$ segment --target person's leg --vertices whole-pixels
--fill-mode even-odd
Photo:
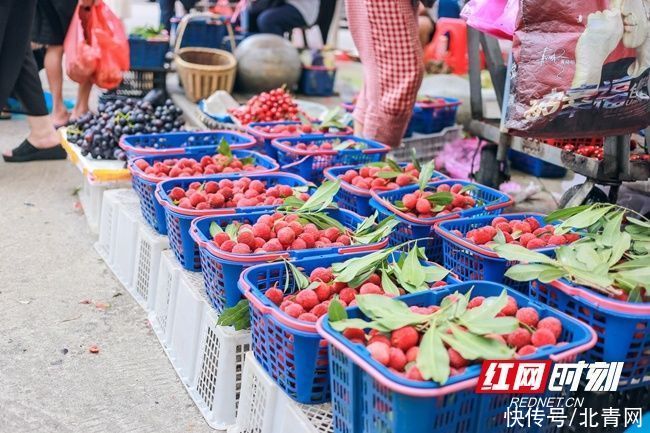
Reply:
[[[44,66],[46,73],[53,102],[52,109],[52,120],[55,125],[62,125],[68,122],[69,115],[64,104],[62,91],[63,83],[62,56],[63,58],[63,46],[59,45],[47,46],[44,61]]]
[[[174,15],[174,8],[175,0],[158,0],[160,11],[160,23],[168,32],[171,27],[170,20]]]
[[[369,68],[372,74],[371,85],[366,88],[368,101],[364,126],[364,136],[371,138],[394,147],[399,145],[409,121],[423,76],[422,48],[418,36],[416,9],[411,0],[399,0],[389,3],[372,0],[363,0],[367,8],[371,39],[370,64],[363,67]]]
[[[420,43],[423,48],[429,43],[434,32],[434,24],[430,17],[422,15],[418,16],[418,31]]]
[[[266,10],[259,15],[257,19],[257,25],[259,32],[275,34],[281,36],[295,28],[306,26],[306,22],[298,10],[293,5],[285,4],[280,6],[271,8]]]
[[[76,104],[71,115],[71,119],[77,119],[90,111],[89,104],[90,95],[92,88],[92,82],[88,81],[79,84],[78,88]]]
[[[362,88],[356,100],[353,114],[354,122],[354,134],[363,137],[364,125],[368,102],[369,87],[371,79],[370,73],[371,71],[369,53],[371,48],[369,45],[369,33],[370,31],[365,6],[362,1],[350,0],[346,0],[345,6],[348,25],[353,41],[361,59],[363,67],[363,79]]]

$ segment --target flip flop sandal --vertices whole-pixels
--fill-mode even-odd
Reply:
[[[64,148],[59,144],[51,148],[41,149],[34,147],[26,138],[20,145],[12,150],[12,156],[7,156],[3,154],[3,158],[5,162],[25,162],[41,160],[59,160],[66,159],[67,154]]]

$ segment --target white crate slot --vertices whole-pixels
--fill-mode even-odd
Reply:
[[[202,294],[203,288],[203,277],[201,273],[195,272],[182,271],[180,277],[174,308],[172,328],[170,341],[167,351],[169,358],[185,386],[191,386],[194,377],[198,347],[199,335],[205,314],[206,303]]]
[[[117,226],[120,206],[125,203],[137,203],[138,199],[137,194],[131,189],[114,189],[105,191],[102,203],[101,212],[99,220],[99,231],[98,240],[94,245],[96,250],[109,267],[113,268],[115,264],[115,251]]]
[[[153,309],[149,315],[149,321],[156,335],[164,348],[169,347],[171,336],[171,331],[173,327],[173,316],[180,277],[182,269],[171,250],[166,250],[161,253],[159,270],[158,274],[155,300]]]
[[[119,208],[119,212],[117,224],[115,250],[115,257],[113,271],[117,277],[129,292],[133,291],[131,286],[135,264],[135,254],[139,236],[139,228],[144,222],[140,214],[139,206],[134,203],[123,203]]]
[[[299,404],[287,396],[282,390],[269,376],[250,352],[246,358],[241,394],[237,415],[236,424],[228,429],[228,433],[333,433],[331,408],[330,404],[307,405]]]
[[[91,179],[88,175],[83,175],[83,183],[78,195],[80,204],[81,204],[89,226],[92,232],[98,233],[102,208],[103,195],[106,190],[112,189],[130,187],[130,182],[121,181],[117,182],[97,182]]]
[[[133,273],[132,290],[132,294],[145,311],[149,312],[154,309],[158,275],[160,265],[161,255],[164,250],[169,249],[169,241],[167,236],[162,236],[157,233],[146,224],[141,224],[139,234],[135,257],[135,268]]]
[[[217,326],[218,315],[209,303],[208,298],[204,297],[206,306],[203,327],[200,337],[195,379],[193,385],[189,390],[190,395],[210,426],[216,429],[224,430],[235,422],[237,406],[239,400],[246,353],[251,350],[251,335],[249,330],[236,331],[233,327]]]

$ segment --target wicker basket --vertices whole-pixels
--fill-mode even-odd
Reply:
[[[218,90],[224,90],[230,93],[233,89],[236,72],[236,58],[227,51],[207,48],[190,48],[179,49],[175,56],[177,70],[187,97],[194,102],[206,98]]]
[[[210,18],[218,18],[214,14],[189,14],[183,17],[179,26],[175,44],[175,65],[187,97],[194,102],[206,98],[216,91],[221,90],[232,92],[235,80],[237,63],[235,57],[229,52],[213,48],[191,47],[180,48],[184,33],[189,22],[195,19]],[[235,42],[231,24],[227,21],[226,26],[233,47]]]

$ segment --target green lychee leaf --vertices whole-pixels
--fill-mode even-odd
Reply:
[[[429,182],[435,170],[435,165],[433,161],[430,161],[421,167],[420,173],[418,181],[419,189],[424,190]]]
[[[225,138],[221,138],[218,148],[218,153],[225,156],[232,158],[233,154],[229,144]]]
[[[212,221],[209,227],[209,232],[211,237],[214,238],[215,235],[219,233],[223,233],[224,231],[219,225],[219,224],[214,221]]]
[[[441,337],[444,341],[461,354],[464,358],[469,360],[484,359],[492,360],[505,359],[512,359],[515,351],[503,343],[494,339],[488,338],[465,331],[455,325],[451,325],[452,334],[442,334]]]
[[[367,321],[362,319],[356,318],[350,318],[341,320],[338,321],[330,322],[332,328],[338,332],[342,332],[346,329],[350,328],[369,329],[375,329],[381,332],[389,332],[392,330],[385,328],[381,323],[373,321]]]
[[[416,364],[424,379],[436,381],[442,384],[446,383],[451,373],[449,362],[449,356],[447,351],[441,338],[441,333],[434,327],[430,327],[422,338],[418,355],[416,359]]]
[[[339,300],[338,295],[336,295],[331,301],[328,307],[328,318],[330,322],[335,322],[343,320],[348,319],[348,315],[343,306]]]

